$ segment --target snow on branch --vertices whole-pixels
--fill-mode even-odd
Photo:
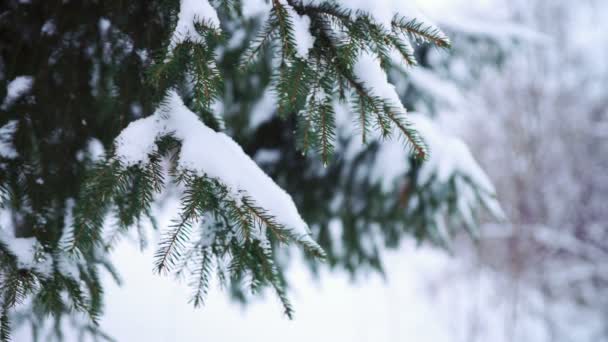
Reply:
[[[178,272],[191,262],[189,256],[193,253],[203,253],[197,266],[198,272],[197,290],[193,299],[195,303],[203,303],[210,275],[209,262],[229,263],[230,281],[250,276],[252,291],[262,284],[271,284],[282,303],[287,317],[292,317],[292,308],[284,292],[284,287],[273,260],[271,238],[279,242],[297,244],[313,256],[323,258],[326,254],[313,239],[307,225],[300,216],[292,198],[258,167],[256,163],[227,135],[213,130],[204,124],[202,120],[184,104],[181,98],[174,90],[170,90],[156,112],[150,116],[130,123],[115,140],[115,155],[91,183],[89,191],[119,199],[134,191],[136,197],[133,203],[135,210],[123,210],[123,217],[138,217],[149,210],[155,192],[161,192],[165,176],[159,161],[163,156],[171,155],[172,165],[170,173],[175,183],[183,186],[178,216],[164,233],[155,256],[155,269],[159,272]],[[76,248],[86,244],[82,236],[96,240],[103,221],[81,224],[85,228],[75,232],[73,241]],[[81,211],[92,211],[85,216],[103,217],[96,212],[99,205],[86,202]],[[117,182],[103,180],[105,174],[113,174]],[[197,241],[192,235],[196,229],[204,237]],[[127,227],[134,224],[131,218],[120,223]],[[129,174],[140,180],[135,183],[129,181]],[[167,141],[173,141],[169,150],[165,146]],[[220,279],[228,278],[218,272]]]
[[[292,6],[288,4],[286,0],[282,0],[280,1],[285,8],[292,22],[293,29],[294,33],[294,37],[296,44],[296,52],[300,58],[308,59],[308,52],[313,46],[315,38],[311,35],[310,31],[310,27],[311,19],[306,15],[301,15],[296,12]]]
[[[240,203],[244,194],[252,199],[258,205],[269,212],[279,224],[292,230],[293,235],[304,236],[313,244],[308,227],[299,214],[292,198],[258,167],[256,163],[226,134],[213,131],[202,122],[195,113],[186,107],[177,93],[171,90],[168,96],[162,105],[153,115],[133,122],[123,130],[116,140],[116,157],[128,166],[147,163],[151,154],[157,151],[156,139],[166,135],[171,135],[182,142],[178,163],[181,169],[191,171],[201,177],[207,177],[218,180],[227,187],[231,196]]]
[[[196,29],[195,24],[198,23],[202,23],[207,25],[214,30],[219,30],[220,22],[217,13],[207,0],[181,0],[177,24],[171,39],[170,50],[180,43],[185,41],[202,42],[203,38]]]
[[[18,76],[12,81],[8,83],[7,88],[7,94],[0,108],[1,109],[5,110],[13,104],[17,100],[21,97],[29,92],[33,84],[33,77],[29,76]]]
[[[465,143],[459,139],[443,132],[425,116],[421,114],[413,114],[411,119],[435,155],[422,165],[419,176],[418,181],[421,184],[427,183],[434,174],[440,182],[446,182],[454,173],[460,173],[469,177],[486,192],[490,193],[494,193],[495,189],[488,177],[475,160]]]

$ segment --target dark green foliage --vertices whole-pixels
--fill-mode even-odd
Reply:
[[[21,269],[7,249],[0,249],[0,294],[2,298],[2,338],[8,337],[8,309],[12,312],[15,300],[24,296],[36,304],[37,317],[26,321],[39,323],[51,312],[58,319],[75,311],[86,311],[94,322],[102,313],[103,294],[96,270],[108,262],[83,246],[92,246],[100,233],[103,217],[111,191],[103,186],[97,186],[102,192],[92,192],[90,186],[83,187],[85,176],[93,167],[87,147],[93,137],[108,148],[117,134],[131,121],[154,108],[154,94],[144,86],[146,70],[150,62],[141,52],[158,50],[164,37],[169,35],[170,14],[158,3],[34,1],[30,3],[7,1],[1,4],[3,14],[0,24],[0,97],[4,98],[8,82],[21,75],[30,75],[34,79],[30,95],[1,110],[0,127],[15,119],[17,129],[9,140],[19,154],[15,159],[0,159],[0,186],[4,204],[16,219],[14,226],[0,228],[12,231],[19,237],[35,237],[42,258],[52,265],[50,274],[38,274],[35,270]],[[77,279],[71,279],[59,271],[67,253],[60,245],[69,201],[80,197],[89,199],[88,203],[76,200],[73,237],[84,250],[78,257],[82,266]],[[103,33],[99,24],[103,18],[113,25]],[[86,335],[98,334],[98,328],[92,323]],[[97,182],[115,183],[99,174]],[[67,292],[68,303],[59,295]]]
[[[431,43],[440,48],[448,48],[452,45],[449,40],[441,31],[434,27],[430,27],[424,23],[416,19],[408,19],[404,17],[399,17],[392,21],[393,33],[400,32],[409,36],[411,40],[417,43]]]
[[[396,127],[418,158],[424,159],[427,153],[424,145],[413,129],[404,121],[403,114],[395,110],[397,104],[389,104],[387,100],[376,96],[359,81],[352,68],[359,55],[365,51],[371,51],[380,59],[383,67],[390,67],[389,51],[393,48],[405,52],[407,41],[400,38],[399,33],[416,37],[416,41],[431,42],[443,47],[449,46],[449,41],[436,29],[425,26],[414,20],[408,21],[395,19],[392,28],[385,28],[378,24],[366,13],[354,13],[333,3],[325,3],[318,6],[306,5],[293,1],[287,1],[299,15],[309,15],[311,22],[311,32],[316,40],[306,62],[294,52],[295,39],[289,27],[290,18],[288,13],[279,1],[273,1],[273,12],[255,45],[273,36],[271,27],[277,27],[280,41],[280,66],[275,83],[276,92],[279,96],[279,113],[300,111],[308,96],[318,97],[310,92],[321,87],[318,83],[323,82],[322,86],[326,99],[313,99],[305,109],[314,112],[303,116],[304,134],[303,148],[308,148],[307,138],[311,125],[310,121],[320,128],[320,141],[323,158],[326,163],[333,144],[333,120],[327,120],[327,115],[315,115],[314,111],[318,111],[319,107],[315,105],[316,101],[330,103],[336,90],[344,96],[348,90],[351,94],[353,108],[360,116],[358,121],[362,132],[362,138],[365,143],[372,121],[370,114],[375,115],[375,125],[385,137],[390,136],[391,127]],[[413,63],[413,58],[410,53],[402,52],[407,63]]]

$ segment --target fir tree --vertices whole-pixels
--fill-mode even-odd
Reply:
[[[382,270],[378,249],[396,246],[401,237],[409,235],[446,246],[451,232],[445,230],[463,225],[475,232],[474,214],[481,204],[496,212],[492,187],[480,170],[454,167],[446,177],[436,162],[454,152],[471,157],[461,149],[433,155],[433,128],[426,119],[410,117],[386,75],[417,65],[416,55],[432,46],[448,48],[451,42],[439,29],[403,12],[387,19],[340,1],[273,0],[259,3],[260,14],[247,13],[240,1],[176,1],[95,3],[54,1],[7,2],[0,21],[0,98],[4,99],[0,121],[0,187],[4,217],[0,245],[0,340],[10,340],[10,313],[21,305],[29,308],[16,317],[30,322],[35,333],[44,317],[51,314],[55,322],[55,336],[61,339],[61,319],[75,312],[86,312],[89,321],[78,326],[84,333],[106,338],[96,323],[103,312],[103,288],[98,274],[101,268],[116,274],[108,256],[119,237],[145,225],[153,225],[162,235],[155,259],[155,272],[190,276],[193,289],[191,300],[196,307],[204,303],[213,275],[242,300],[246,289],[254,293],[266,286],[273,288],[288,317],[293,315],[275,248],[292,243],[306,251],[314,268],[322,259],[353,272],[366,267]],[[180,208],[171,227],[157,227],[152,206],[169,188],[181,191]],[[396,180],[375,177],[372,165],[393,145],[398,144]],[[255,125],[252,110],[267,95],[276,100],[271,119]],[[276,184],[248,157],[269,149],[280,150],[278,160],[260,163]],[[344,250],[334,248],[328,225],[333,219],[342,223]]]

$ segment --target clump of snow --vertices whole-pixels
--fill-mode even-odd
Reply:
[[[242,46],[247,36],[247,32],[245,29],[241,28],[234,31],[234,32],[226,44],[226,49],[229,50],[233,50],[238,48]]]
[[[158,113],[149,117],[131,122],[119,135],[115,141],[116,153],[127,166],[136,165],[140,163],[147,163],[149,160],[149,154],[155,151],[156,147],[155,141],[157,140],[158,134],[162,132],[161,119],[162,119]]]
[[[354,66],[354,72],[358,79],[363,82],[369,87],[374,95],[379,96],[389,101],[392,105],[397,106],[404,111],[406,111],[402,104],[395,88],[395,86],[389,83],[387,74],[382,68],[378,59],[376,56],[364,50],[359,56]]]
[[[178,164],[180,168],[194,172],[198,175],[217,179],[229,189],[231,195],[239,202],[243,195],[251,197],[255,203],[273,215],[278,223],[293,231],[297,235],[310,236],[308,227],[299,214],[292,198],[269,177],[265,174],[251,158],[245,154],[241,147],[228,136],[214,131],[205,125],[198,116],[187,108],[177,93],[172,91],[162,107],[151,116],[132,122],[119,136],[116,141],[116,156],[128,166],[147,161],[149,153],[156,151],[155,139],[169,133],[182,142]]]
[[[495,189],[490,179],[475,160],[466,144],[460,139],[443,132],[426,116],[416,113],[410,113],[409,117],[417,131],[424,139],[431,151],[429,159],[423,163],[420,169],[417,181],[420,186],[425,185],[434,175],[439,183],[447,183],[453,175],[459,175],[465,177],[482,190],[479,194],[490,212],[498,218],[503,218],[504,214],[498,202],[494,197]],[[473,203],[476,199],[476,194],[472,191],[470,186],[459,180],[456,184],[459,195],[459,201],[457,205],[467,220],[471,220],[468,207],[474,207]]]
[[[142,116],[143,109],[142,108],[141,104],[135,102],[130,105],[130,110],[134,117],[139,118]],[[146,51],[144,50],[139,50],[144,52]],[[144,60],[146,59],[141,59]]]
[[[63,276],[77,280],[80,279],[80,271],[78,265],[79,258],[71,257],[67,254],[60,254],[57,258],[56,265],[58,270]]]
[[[45,276],[49,276],[52,272],[52,260],[51,256],[44,252],[37,251],[37,241],[35,237],[26,238],[16,237],[12,234],[6,231],[0,230],[0,241],[8,248],[10,252],[17,260],[18,267],[24,269],[32,269],[40,273]]]
[[[452,175],[459,172],[469,176],[486,191],[492,193],[495,191],[493,186],[486,174],[475,161],[467,146],[462,140],[444,133],[437,126],[433,124],[429,118],[421,114],[416,114],[410,113],[410,119],[431,150],[431,155],[428,161],[422,164],[418,179],[419,184],[424,184],[429,181],[432,176],[436,175],[438,181],[443,182],[447,182]]]
[[[30,76],[18,76],[12,81],[7,85],[7,94],[2,104],[1,109],[6,110],[10,106],[17,100],[22,96],[26,94],[31,88],[33,84],[33,78]]]
[[[89,157],[91,161],[97,161],[103,159],[105,155],[105,150],[102,143],[96,138],[91,138],[88,142],[86,148],[83,149],[77,152],[76,157],[77,161],[83,161],[86,155]]]
[[[344,252],[343,240],[344,230],[342,222],[338,218],[334,218],[329,221],[328,225],[328,229],[331,239],[330,239],[332,246],[332,251],[337,255],[342,255]]]
[[[403,179],[410,166],[408,161],[409,153],[398,139],[382,139],[378,132],[371,132],[370,136],[370,140],[378,141],[379,144],[373,165],[369,168],[369,176],[371,181],[380,184],[383,192],[389,192],[393,190],[396,183],[400,178]],[[347,103],[336,101],[332,104],[335,110],[336,126],[341,136],[350,136],[353,134],[352,129],[352,115]],[[336,148],[341,149],[340,153],[346,161],[352,162],[360,152],[368,148],[367,144],[362,142],[361,139],[351,139],[346,146],[337,145]]]
[[[178,17],[178,21],[171,41],[170,49],[174,48],[177,44],[187,40],[198,42],[202,41],[203,39],[197,31],[195,27],[195,22],[199,22],[204,21],[211,25],[215,28],[219,29],[220,23],[217,13],[207,0],[181,0],[180,5],[180,9]]]
[[[315,39],[310,32],[310,18],[306,15],[299,15],[286,1],[282,1],[289,15],[292,19],[293,26],[294,32],[294,36],[296,43],[296,51],[298,55],[304,59],[307,59],[309,51],[313,46]]]
[[[262,164],[269,164],[276,163],[280,158],[280,151],[277,149],[261,149],[256,152],[256,153],[254,158],[257,163]]]
[[[63,226],[62,234],[59,240],[58,244],[61,249],[67,250],[71,247],[74,236],[74,226],[73,209],[75,205],[75,202],[73,198],[68,198],[65,203],[64,225]]]
[[[393,1],[387,0],[372,1],[366,0],[343,0],[339,2],[344,6],[353,10],[365,12],[371,15],[374,19],[380,23],[386,28],[390,27],[394,14],[392,8],[388,5]]]
[[[460,33],[478,37],[483,36],[494,39],[499,42],[514,40],[525,41],[540,44],[547,44],[552,42],[552,39],[547,35],[533,29],[511,22],[495,18],[487,19],[474,18],[470,16],[456,15],[452,13],[449,15],[443,15],[437,20],[442,26]]]
[[[48,19],[43,25],[41,29],[41,33],[44,35],[46,35],[50,36],[55,34],[56,32],[56,28],[55,21],[52,19]]]
[[[18,122],[17,120],[12,120],[0,128],[0,157],[11,159],[15,159],[18,155],[11,142],[10,141],[12,136],[15,132],[17,128]]]
[[[27,268],[32,268],[31,266],[33,265],[35,260],[36,240],[34,237],[28,238],[16,238],[7,234],[2,237],[2,241],[5,242],[10,251],[17,259],[20,267]]]
[[[396,139],[390,139],[382,142],[378,150],[374,164],[378,167],[372,167],[370,174],[371,179],[380,182],[383,192],[389,192],[393,188],[397,180],[401,178],[404,179],[404,175],[408,171],[410,166],[407,159],[408,153],[401,142]]]

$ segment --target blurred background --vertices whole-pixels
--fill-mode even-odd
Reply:
[[[423,68],[396,82],[403,95],[407,93],[417,111],[429,112],[441,130],[464,140],[495,186],[506,219],[483,218],[476,241],[464,232],[456,233],[447,249],[403,238],[393,250],[381,250],[382,272],[352,273],[322,266],[313,273],[301,257],[291,258],[286,273],[296,314],[292,322],[281,316],[280,304],[270,295],[254,298],[245,307],[214,288],[204,308],[196,310],[186,301],[187,283],[151,274],[153,248],[141,253],[135,241],[123,240],[111,256],[124,281],[121,287],[108,280],[106,311],[101,322],[107,332],[120,341],[273,341],[277,340],[300,341],[493,341],[608,341],[608,83],[608,0],[418,0],[421,11],[449,35],[454,45],[450,52],[431,49],[423,52]],[[15,334],[16,341],[28,341],[31,335],[25,326]],[[171,213],[172,203],[164,203],[161,212]],[[170,220],[169,214],[159,218],[160,223]]]

